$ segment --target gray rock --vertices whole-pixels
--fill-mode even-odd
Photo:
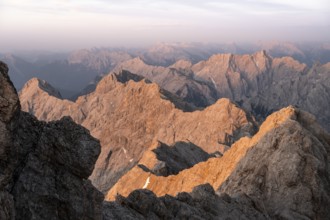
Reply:
[[[243,195],[239,198],[231,198],[229,199],[224,196],[220,196],[216,195],[214,190],[211,185],[207,184],[195,187],[192,193],[180,193],[175,197],[167,195],[157,198],[154,193],[146,189],[138,190],[133,191],[127,198],[118,195],[115,202],[104,202],[104,219],[125,219],[126,215],[130,217],[126,219],[211,219],[265,219],[268,217],[257,209],[253,200],[245,195]]]
[[[307,113],[302,111],[296,110],[296,115],[294,120],[289,120],[271,131],[266,135],[252,148],[248,151],[246,155],[239,163],[234,171],[223,184],[220,188],[218,192],[227,193],[232,196],[243,193],[259,201],[271,218],[278,219],[328,219],[330,215],[329,205],[330,203],[330,171],[329,167],[330,155],[330,137],[316,122],[316,118]]]
[[[0,192],[0,219],[7,220],[14,220],[15,218],[15,214],[14,201],[12,195],[6,192]]]
[[[100,151],[99,141],[92,137],[87,129],[75,124],[71,118],[65,117],[58,121],[47,123],[38,121],[34,116],[21,112],[17,94],[7,74],[8,69],[5,64],[0,62],[0,183],[0,220],[25,219],[93,219],[101,219],[103,195],[87,179],[92,172]]]

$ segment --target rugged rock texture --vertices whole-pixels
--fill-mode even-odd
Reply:
[[[174,197],[168,195],[158,198],[156,196],[153,192],[145,189],[133,191],[127,198],[118,195],[115,202],[105,202],[104,207],[104,219],[122,219],[123,215],[127,219],[247,219],[267,219],[267,215],[263,214],[263,209],[249,197],[244,195],[234,198],[232,198],[225,194],[218,196],[215,193],[213,188],[208,183],[194,188],[191,194],[183,192]]]
[[[93,187],[88,178],[94,168],[94,164],[100,152],[100,146],[98,141],[89,135],[87,129],[75,124],[70,117],[65,117],[61,120],[48,123],[39,121],[28,113],[20,112],[20,106],[17,94],[7,74],[8,69],[5,64],[0,62],[0,166],[0,219],[102,219],[102,205],[103,195]]]
[[[107,200],[114,200],[117,194],[128,196],[133,190],[142,188],[151,190],[158,196],[170,195],[174,196],[181,192],[191,192],[195,186],[202,184],[209,183],[215,188],[220,188],[219,193],[225,193],[233,197],[246,195],[254,200],[262,209],[258,209],[271,218],[280,219],[325,219],[329,216],[330,192],[330,162],[330,135],[317,124],[315,117],[305,112],[292,107],[288,107],[272,114],[261,126],[259,132],[251,138],[244,137],[234,143],[228,151],[220,158],[212,158],[197,164],[191,168],[181,171],[177,175],[163,176],[158,176],[144,170],[137,166],[132,169],[120,179],[108,193],[106,197]]]
[[[264,50],[251,55],[243,55],[221,54],[212,56],[209,60],[198,63],[191,68],[197,78],[201,78],[207,81],[212,81],[218,92],[218,97],[225,97],[229,98],[253,113],[258,119],[263,119],[271,113],[289,105],[294,105],[313,114],[317,117],[319,123],[330,131],[330,113],[328,103],[330,103],[330,71],[329,64],[322,65],[315,65],[311,68],[289,57],[275,58],[270,57]]]
[[[118,71],[122,69],[127,70],[133,73],[143,76],[152,81],[156,83],[166,90],[181,97],[185,101],[193,104],[197,106],[204,107],[214,103],[218,98],[216,89],[213,86],[211,82],[206,82],[192,78],[194,77],[190,68],[191,64],[190,62],[181,60],[171,66],[167,68],[159,66],[146,65],[142,59],[138,58],[134,58],[134,59],[123,62],[116,67],[113,71]]]
[[[31,94],[23,94],[27,96],[38,94],[38,95],[43,92],[45,92],[49,94],[47,95],[53,96],[57,98],[62,99],[62,97],[59,91],[53,87],[47,82],[43,80],[41,80],[37,78],[32,78],[23,86],[30,88],[29,92],[30,90]],[[31,88],[38,90],[40,91],[35,91]],[[26,90],[28,89],[24,88],[22,89]]]
[[[8,76],[8,67],[4,63],[0,62],[0,205],[0,215],[1,219],[15,219],[15,213],[13,196],[9,192],[5,190],[12,178],[15,165],[15,158],[12,157],[14,153],[13,143],[13,132],[17,126],[16,122],[20,112],[20,107],[18,97],[14,88]]]
[[[329,44],[304,46],[290,43],[273,42],[254,46],[249,49],[243,50],[237,45],[218,45],[217,50],[200,45],[161,44],[156,46],[148,52],[128,52],[124,50],[98,49],[77,51],[71,54],[69,60],[53,62],[40,66],[25,61],[14,56],[9,55],[5,57],[11,64],[13,73],[20,83],[19,87],[28,79],[36,76],[46,80],[61,90],[62,97],[76,99],[77,95],[71,97],[74,89],[77,94],[84,95],[95,90],[97,82],[114,67],[117,71],[124,69],[143,76],[152,81],[157,83],[163,88],[181,97],[187,102],[192,103],[196,106],[204,107],[214,103],[218,98],[228,98],[255,115],[261,122],[271,113],[289,105],[294,105],[315,115],[321,125],[330,131],[330,112],[328,104],[330,100],[330,79],[329,57]],[[167,63],[166,67],[154,66],[157,62],[151,62],[148,57],[158,60],[156,53]],[[197,59],[193,58],[195,53],[203,54],[204,50],[209,51]],[[308,62],[308,66],[294,59]],[[265,49],[258,52],[254,52],[256,48]],[[214,54],[220,52],[230,52],[227,54]],[[235,55],[243,52],[250,53],[243,55]],[[323,65],[315,63],[318,59]],[[278,57],[281,56],[292,56],[296,59],[289,57]],[[95,82],[89,83],[96,77]],[[199,46],[205,49],[198,50]],[[170,64],[165,60],[171,60]]]
[[[317,117],[319,123],[330,131],[330,113],[328,103],[330,103],[330,63],[322,65],[316,64],[311,67],[297,61],[290,57],[272,58],[264,50],[251,54],[240,55],[226,54],[217,54],[212,56],[207,60],[199,62],[195,64],[185,60],[180,60],[170,66],[166,67],[148,65],[140,58],[135,58],[121,63],[114,69],[117,71],[123,69],[145,77],[158,84],[163,88],[181,97],[186,101],[195,105],[204,107],[213,103],[219,98],[228,98],[239,104],[242,107],[252,113],[261,121],[265,119],[271,113],[289,105],[294,105],[313,114]]]
[[[239,162],[234,171],[221,186],[219,191],[228,193],[230,195],[244,193],[251,197],[256,198],[262,202],[271,218],[278,219],[325,219],[329,218],[330,214],[329,206],[330,202],[330,135],[322,130],[315,122],[315,118],[307,113],[296,110],[291,119],[286,121],[280,126],[275,128],[259,140],[257,144],[247,152],[246,156]]]
[[[236,140],[243,136],[253,134],[255,126],[253,120],[242,110],[226,99],[222,99],[213,105],[201,111],[185,112],[180,109],[192,110],[192,108],[176,96],[164,90],[160,89],[158,85],[144,81],[139,77],[126,71],[115,74],[111,74],[102,79],[94,93],[80,97],[75,103],[61,100],[44,93],[32,97],[28,87],[21,91],[20,96],[23,110],[33,112],[39,119],[48,121],[60,118],[65,115],[69,115],[78,123],[90,130],[92,135],[101,140],[102,150],[91,178],[98,189],[105,192],[126,172],[140,160],[144,152],[148,150],[152,143],[158,140],[167,145],[171,145],[178,141],[190,142],[209,154],[216,152],[223,152]],[[30,96],[23,95],[30,94]]]

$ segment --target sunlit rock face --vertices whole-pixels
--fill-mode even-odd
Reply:
[[[97,162],[91,178],[93,182],[101,191],[106,192],[125,173],[137,164],[146,151],[151,150],[154,141],[159,141],[167,145],[172,145],[180,141],[192,144],[209,154],[218,152],[223,153],[236,140],[243,136],[252,135],[255,131],[255,122],[248,114],[227,99],[221,99],[214,104],[203,110],[199,110],[183,101],[178,97],[139,76],[126,71],[122,71],[117,74],[113,73],[103,78],[99,83],[95,91],[88,95],[79,97],[75,103],[52,96],[40,88],[37,89],[25,86],[20,95],[23,110],[33,113],[38,119],[47,121],[61,118],[62,116],[69,115],[78,123],[90,130],[92,135],[100,140],[102,147],[101,154]],[[196,162],[192,162],[191,166]]]

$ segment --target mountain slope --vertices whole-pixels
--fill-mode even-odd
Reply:
[[[245,157],[239,162],[234,171],[221,186],[219,191],[232,195],[244,193],[253,198],[256,198],[262,201],[270,216],[277,219],[285,218],[292,219],[302,219],[306,218],[315,219],[327,219],[330,213],[328,206],[330,202],[330,134],[325,132],[316,122],[314,116],[302,111],[295,110],[291,118],[287,120],[281,125],[275,128],[258,141],[256,145],[247,152]]]
[[[139,161],[146,150],[151,146],[153,142],[158,140],[169,146],[180,141],[190,142],[208,153],[223,152],[237,139],[246,135],[251,135],[254,131],[254,121],[242,110],[226,99],[219,100],[218,102],[202,111],[185,112],[180,109],[195,110],[177,97],[161,89],[155,84],[146,82],[139,77],[126,71],[116,74],[111,74],[103,78],[98,85],[94,93],[85,96],[79,97],[75,103],[51,97],[46,93],[29,96],[23,94],[30,94],[29,89],[20,91],[20,96],[23,110],[33,112],[39,119],[48,121],[60,118],[65,115],[69,115],[78,123],[90,130],[92,135],[101,141],[102,149],[91,179],[100,191],[107,191],[119,178]]]
[[[196,77],[213,82],[218,92],[218,97],[226,97],[238,103],[243,107],[254,114],[258,118],[262,120],[269,114],[286,106],[290,105],[294,105],[315,115],[321,125],[330,131],[330,113],[328,105],[330,102],[330,71],[329,64],[322,65],[316,65],[311,68],[289,57],[275,58],[269,57],[265,50],[251,55],[240,55],[224,54],[212,56],[209,60],[198,63],[191,68]]]
[[[202,184],[209,183],[216,189],[220,187],[219,193],[226,193],[234,197],[238,195],[245,194],[262,204],[271,218],[295,219],[300,218],[316,218],[325,219],[329,215],[327,205],[330,201],[329,181],[330,171],[329,163],[330,159],[330,135],[323,130],[317,123],[314,117],[307,113],[292,107],[288,107],[272,114],[261,126],[259,132],[251,138],[244,137],[234,143],[230,149],[224,153],[223,157],[209,159],[177,174],[166,177],[160,176],[147,172],[136,166],[121,178],[107,194],[106,199],[113,200],[117,194],[127,196],[136,189],[147,188],[159,196],[167,194],[175,196],[178,192],[191,192],[194,187]]]
[[[214,103],[217,99],[217,93],[211,83],[208,83],[194,79],[191,70],[189,70],[189,62],[181,60],[169,67],[165,67],[148,65],[140,58],[134,58],[134,59],[123,62],[116,67],[113,71],[118,71],[122,69],[129,71],[135,74],[140,75],[158,84],[162,88],[169,91],[174,94],[178,95],[185,101],[193,104],[197,106],[204,107]]]
[[[298,107],[315,115],[321,125],[330,131],[330,115],[328,103],[330,103],[330,85],[329,87],[330,71],[329,64],[322,65],[318,64],[311,67],[297,61],[290,57],[273,58],[264,51],[260,51],[253,54],[238,55],[230,54],[217,54],[212,56],[207,60],[193,64],[186,60],[180,60],[168,67],[147,65],[141,58],[136,58],[120,63],[115,69],[116,71],[127,70],[131,72],[145,77],[158,84],[163,88],[179,96],[187,102],[203,107],[210,105],[220,98],[228,98],[232,100],[248,111],[253,113],[259,121],[263,121],[271,113],[289,105],[293,105]],[[88,91],[93,91],[93,88],[89,88]]]

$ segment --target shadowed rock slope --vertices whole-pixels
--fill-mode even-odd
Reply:
[[[90,135],[87,129],[75,124],[68,116],[60,120],[48,123],[38,121],[34,116],[20,111],[20,105],[18,96],[7,74],[8,68],[4,63],[0,62],[0,216],[0,220],[28,219],[102,219],[102,204],[103,196],[87,179],[94,168],[94,164],[100,152],[99,142]]]
[[[135,189],[145,188],[152,191],[159,196],[171,195],[175,196],[180,192],[191,192],[195,186],[208,183],[215,188],[219,188],[219,193],[226,193],[233,197],[242,194],[252,198],[259,204],[265,214],[271,218],[280,219],[326,219],[330,215],[328,207],[330,203],[330,135],[323,130],[317,123],[315,117],[305,112],[292,107],[288,107],[272,114],[261,126],[259,132],[251,138],[245,137],[234,143],[230,149],[220,158],[212,158],[204,162],[199,163],[189,169],[183,170],[179,174],[166,177],[155,175],[136,166],[119,180],[106,196],[107,200],[113,200],[118,193],[126,197]]]
[[[208,183],[194,188],[191,193],[182,192],[175,197],[167,195],[157,198],[155,194],[151,191],[144,189],[134,191],[126,198],[118,195],[115,202],[105,202],[103,214],[104,219],[122,219],[123,215],[127,219],[209,219],[247,219],[261,219],[259,220],[267,219],[267,214],[263,213],[262,207],[258,207],[258,204],[248,196],[244,195],[234,198],[232,198],[225,194],[219,196],[215,193],[213,188]]]
[[[216,152],[223,152],[236,140],[243,136],[253,134],[255,125],[245,112],[226,99],[222,99],[213,105],[201,111],[185,112],[180,109],[193,110],[193,108],[176,96],[162,89],[158,85],[142,80],[137,76],[126,71],[110,74],[101,80],[94,93],[80,97],[75,103],[59,99],[44,92],[33,96],[30,91],[35,89],[27,86],[19,93],[23,110],[33,112],[38,119],[47,121],[61,118],[62,116],[69,115],[78,123],[90,130],[92,135],[100,140],[102,148],[101,153],[94,170],[91,179],[97,188],[105,192],[125,173],[138,163],[144,153],[157,139],[168,146],[180,141],[190,142],[209,154]]]

